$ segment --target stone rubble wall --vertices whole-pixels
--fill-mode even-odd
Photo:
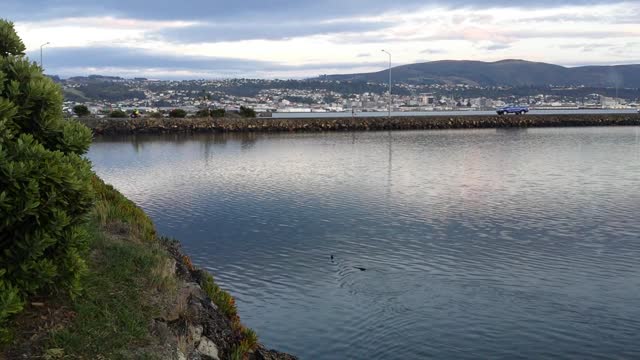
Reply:
[[[221,132],[302,132],[347,131],[416,130],[498,128],[560,127],[595,126],[640,126],[640,114],[571,114],[569,115],[521,115],[489,116],[409,116],[403,117],[397,116],[390,118],[380,117],[330,118],[298,118],[294,119],[262,118],[197,118],[175,119],[168,118],[158,119],[147,118],[137,119],[107,119],[85,118],[79,120],[93,130],[96,135],[158,133]]]
[[[231,322],[208,297],[200,284],[205,272],[193,266],[181,250],[179,243],[175,242],[162,242],[165,248],[171,257],[167,263],[165,272],[168,276],[177,278],[177,291],[169,297],[170,301],[160,308],[159,316],[151,324],[152,333],[165,347],[162,359],[173,360],[224,360],[232,358],[233,345],[239,341],[233,329]],[[245,360],[297,360],[295,356],[268,349],[259,343],[257,348],[244,356]]]

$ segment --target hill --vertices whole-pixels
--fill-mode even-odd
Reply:
[[[404,65],[391,68],[394,81],[399,82],[429,84],[454,84],[459,83],[477,86],[563,86],[582,85],[590,87],[615,87],[640,88],[640,65],[598,66],[588,66],[571,68],[551,64],[518,60],[506,60],[495,62],[467,61],[455,61],[448,60]],[[388,70],[378,72],[355,74],[329,75],[322,76],[321,79],[383,82],[388,81]]]

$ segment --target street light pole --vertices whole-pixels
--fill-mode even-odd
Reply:
[[[390,119],[391,115],[392,99],[391,95],[392,95],[391,91],[392,87],[391,70],[391,53],[383,49],[382,52],[388,54],[389,58],[389,96],[388,103],[389,101],[388,108],[388,116]]]
[[[50,44],[50,42],[49,42],[42,44],[40,47],[40,65],[43,70],[44,70],[43,65],[43,47]]]

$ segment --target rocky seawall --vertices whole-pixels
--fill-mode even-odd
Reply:
[[[415,116],[385,118],[375,117],[335,118],[292,118],[288,119],[268,118],[218,118],[154,119],[150,118],[136,119],[106,119],[84,118],[79,120],[93,130],[96,135],[155,133],[222,132],[311,132],[334,131],[418,130],[445,129],[508,128],[601,126],[640,126],[640,114],[571,114],[569,115],[529,115],[497,116],[435,116],[413,117]]]
[[[180,279],[180,285],[169,303],[162,310],[160,315],[151,324],[152,334],[162,341],[168,349],[180,349],[176,352],[172,351],[163,355],[166,359],[187,360],[191,359],[198,360],[211,359],[215,360],[239,358],[249,360],[296,360],[295,356],[268,349],[259,343],[254,350],[239,357],[233,354],[234,345],[238,340],[231,319],[224,315],[208,295],[203,287],[208,275],[206,271],[196,268],[191,262],[188,256],[184,255],[177,241],[164,241],[163,245],[171,257],[166,267],[167,273]]]

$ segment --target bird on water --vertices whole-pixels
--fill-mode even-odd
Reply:
[[[367,269],[362,267],[352,266],[352,267],[361,271],[366,271]],[[330,255],[330,258],[333,263],[334,260],[334,255]]]

